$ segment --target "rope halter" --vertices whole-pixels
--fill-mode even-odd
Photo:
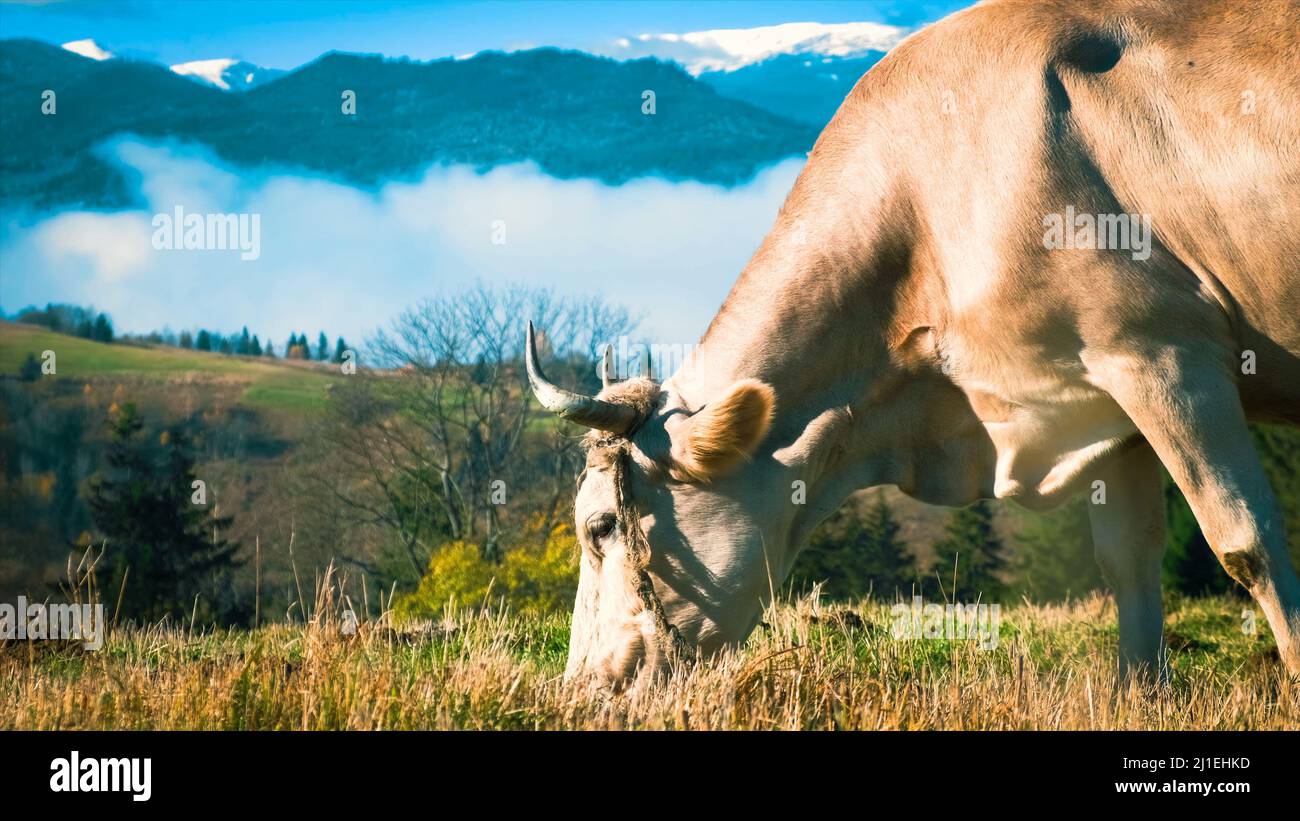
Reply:
[[[641,526],[641,515],[630,495],[629,477],[631,460],[631,441],[625,436],[614,436],[598,441],[595,446],[615,450],[615,456],[613,460],[616,514],[619,529],[628,548],[632,567],[636,575],[633,589],[646,611],[652,614],[655,626],[655,634],[665,658],[686,665],[694,664],[698,656],[696,649],[667,618],[663,604],[655,589],[648,570],[651,554],[650,544]]]

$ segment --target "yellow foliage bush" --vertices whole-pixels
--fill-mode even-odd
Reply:
[[[393,605],[394,615],[398,621],[435,617],[452,602],[459,607],[505,602],[512,610],[544,613],[564,611],[572,608],[578,580],[577,546],[572,526],[560,523],[542,540],[540,532],[505,552],[499,564],[482,560],[480,545],[462,540],[447,542],[434,552],[417,590],[397,599]]]

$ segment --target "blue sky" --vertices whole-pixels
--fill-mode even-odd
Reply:
[[[723,2],[716,0],[577,2],[503,2],[351,0],[182,0],[22,0],[0,3],[0,37],[29,37],[55,43],[92,38],[116,54],[171,63],[230,56],[273,68],[294,68],[332,49],[428,59],[459,55],[486,49],[554,45],[587,49],[619,36],[644,33],[675,33],[717,28],[739,28],[807,21],[827,23],[873,21],[909,26],[931,21],[967,4],[970,0],[768,0],[764,2]]]

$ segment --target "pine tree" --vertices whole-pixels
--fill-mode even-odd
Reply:
[[[340,336],[337,340],[333,357],[332,362],[336,364],[340,364],[343,362],[345,353],[347,349],[344,339]]]
[[[247,326],[243,326],[240,336],[236,340],[234,346],[234,352],[239,355],[248,355],[251,351],[251,338]]]
[[[892,597],[898,592],[906,593],[911,590],[916,576],[914,560],[898,536],[900,529],[882,493],[877,492],[864,512],[851,502],[842,507],[814,531],[805,550],[799,556],[791,573],[789,584],[794,592],[801,593],[820,581],[823,593],[828,599],[845,601],[861,598],[872,593],[884,597]]]
[[[249,354],[255,356],[261,356],[263,352],[261,343],[257,335],[253,335],[251,345],[249,350]]]
[[[914,559],[899,536],[900,526],[894,518],[892,511],[885,499],[883,491],[877,490],[865,514],[859,548],[865,557],[867,575],[873,580],[873,587],[877,594],[888,597],[900,593],[905,595],[910,593],[918,580]]]
[[[931,575],[932,595],[961,603],[997,602],[1002,596],[1006,588],[1002,578],[1007,563],[1002,542],[993,527],[993,513],[988,503],[982,500],[967,507],[955,510],[946,527],[946,537],[935,545],[936,561]]]
[[[264,355],[269,358],[275,358],[275,354],[274,349],[273,342],[268,339],[268,340],[264,348]]]
[[[197,338],[195,349],[202,351],[212,351],[212,341],[210,333],[206,330],[200,329]]]
[[[178,343],[181,348],[186,349],[190,349],[194,347],[194,341],[193,336],[189,330],[183,330],[180,334]]]
[[[22,381],[29,382],[34,381],[42,375],[42,368],[34,353],[29,352],[19,368],[19,376]]]
[[[1021,512],[1017,514],[1017,524],[1014,538],[1016,553],[1014,572],[1016,591],[1041,601],[1058,601],[1070,596],[1080,596],[1104,586],[1094,554],[1088,510],[1089,498],[1080,495],[1060,508],[1046,513]]]
[[[329,356],[329,344],[325,334],[322,330],[319,334],[317,344],[317,359],[322,362],[327,361]]]
[[[152,451],[140,435],[144,425],[134,405],[126,404],[112,419],[106,470],[90,480],[88,503],[94,523],[106,546],[96,570],[99,589],[121,597],[121,612],[129,618],[153,622],[166,616],[189,617],[197,596],[207,594],[201,605],[207,615],[228,616],[213,610],[222,593],[219,583],[225,573],[241,564],[234,557],[240,546],[218,536],[230,526],[230,517],[218,517],[193,501],[194,464],[188,441],[180,428],[165,431],[159,438],[160,452]]]
[[[309,352],[307,346],[305,334],[299,336],[296,332],[291,334],[289,341],[286,347],[285,356],[286,359],[305,359],[309,358]]]
[[[107,343],[111,343],[114,338],[114,334],[111,322],[106,314],[100,313],[97,317],[95,321],[92,334],[92,338],[96,341]]]

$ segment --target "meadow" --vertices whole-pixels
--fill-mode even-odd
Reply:
[[[321,364],[222,355],[160,346],[106,345],[26,325],[0,322],[0,371],[15,375],[27,353],[57,352],[58,379],[9,383],[9,433],[33,474],[2,485],[20,501],[7,508],[4,532],[13,590],[51,591],[68,553],[67,525],[91,529],[73,503],[100,463],[112,405],[136,400],[157,426],[187,419],[202,436],[201,473],[237,521],[233,534],[246,547],[239,580],[258,603],[248,628],[194,626],[185,618],[140,627],[121,620],[101,650],[87,652],[78,643],[0,641],[0,728],[7,729],[927,729],[1276,729],[1300,727],[1300,686],[1286,677],[1264,621],[1242,597],[1167,595],[1166,633],[1171,653],[1171,681],[1160,688],[1125,684],[1116,678],[1117,628],[1114,601],[1098,592],[1057,604],[1005,604],[997,647],[983,650],[972,641],[895,639],[890,605],[872,598],[831,605],[809,596],[782,599],[744,646],[675,677],[665,686],[618,695],[563,682],[570,620],[563,614],[542,615],[466,598],[435,621],[395,618],[392,604],[373,601],[387,582],[347,586],[329,571],[316,587],[298,568],[326,567],[349,542],[324,531],[299,540],[295,564],[293,532],[322,519],[314,507],[297,516],[288,468],[339,379]],[[898,499],[904,539],[924,548],[940,536],[940,521]],[[363,615],[355,633],[346,635],[340,618],[346,603]],[[1059,528],[1040,540],[1058,557],[1064,548]],[[1080,570],[1061,570],[1073,585],[1086,588]],[[1279,465],[1292,465],[1291,450],[1277,449]],[[1089,544],[1074,550],[1091,565]]]
[[[454,610],[439,621],[394,627],[386,616],[362,621],[354,634],[345,634],[334,597],[318,594],[309,621],[242,630],[196,630],[178,624],[114,630],[102,651],[85,651],[75,644],[16,642],[0,645],[0,729],[218,729],[241,730],[410,729],[1057,729],[1293,729],[1300,725],[1300,686],[1286,677],[1262,619],[1254,635],[1242,630],[1243,603],[1234,598],[1170,599],[1166,625],[1173,659],[1167,686],[1122,685],[1115,672],[1117,630],[1113,600],[1099,595],[1052,607],[1024,603],[1003,609],[999,645],[987,651],[968,641],[894,639],[888,606],[867,600],[852,606],[820,606],[811,596],[769,607],[762,626],[743,647],[678,675],[667,685],[619,695],[562,682],[568,632],[568,617],[516,614],[485,607]]]
[[[273,412],[303,412],[321,408],[329,385],[338,377],[327,366],[291,360],[229,355],[158,345],[105,344],[55,332],[33,325],[0,321],[0,372],[14,374],[30,352],[39,360],[46,349],[56,353],[57,376],[65,379],[134,378],[159,383],[180,379],[193,379],[197,373],[206,381],[226,384],[238,390],[238,402],[248,408]]]

